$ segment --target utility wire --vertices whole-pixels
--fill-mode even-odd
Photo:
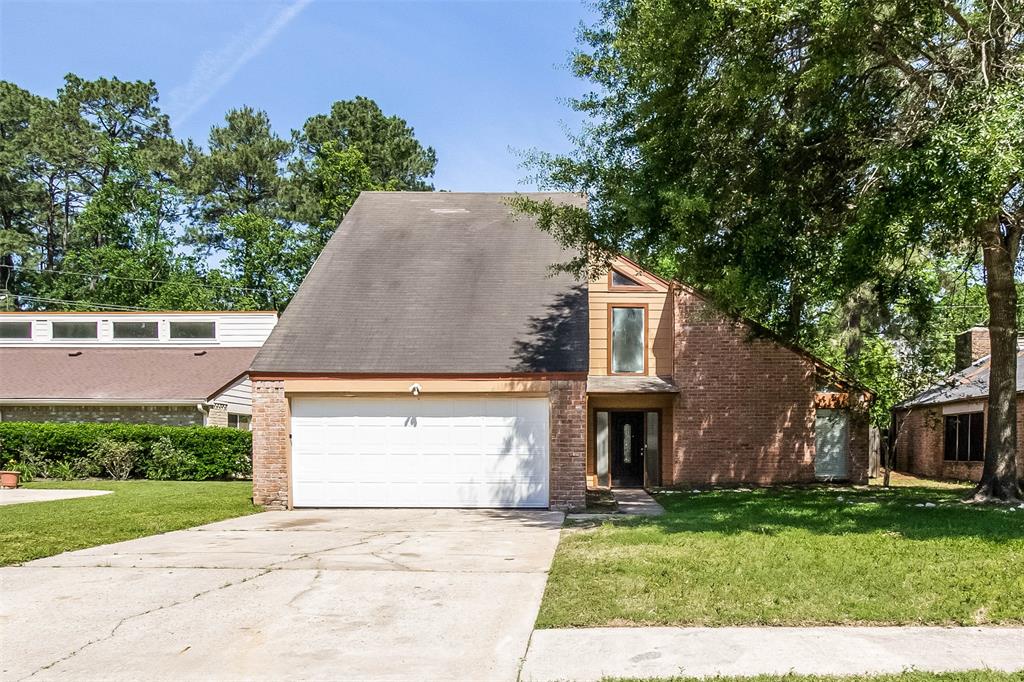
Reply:
[[[26,295],[14,295],[15,298],[44,303],[55,303],[101,310],[122,311],[159,312],[159,309],[140,307],[111,305],[109,304],[100,304],[84,301],[73,301],[64,299],[41,297]],[[43,315],[46,311],[40,311]]]
[[[200,287],[233,289],[256,292],[273,292],[268,288],[253,288],[234,285],[199,282],[193,283],[156,279],[124,277],[105,274],[76,272],[60,270],[38,270],[15,265],[3,266],[16,270],[41,274],[56,274],[74,276],[150,283],[173,284]]]

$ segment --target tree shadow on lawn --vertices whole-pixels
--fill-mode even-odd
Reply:
[[[735,533],[750,532],[774,536],[789,529],[824,535],[887,533],[907,539],[975,538],[991,541],[1024,540],[1024,509],[962,504],[963,491],[928,488],[847,488],[821,486],[804,488],[790,487],[755,489],[725,489],[700,492],[674,491],[655,495],[668,514],[632,523],[654,526],[667,533]]]

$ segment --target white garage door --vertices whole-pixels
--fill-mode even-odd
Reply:
[[[546,398],[455,397],[401,397],[371,398],[293,398],[292,403],[292,462],[293,504],[297,507],[546,507],[548,503],[548,402]]]

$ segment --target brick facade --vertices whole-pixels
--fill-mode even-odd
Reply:
[[[102,423],[117,422],[136,424],[155,424],[175,426],[203,426],[205,416],[193,405],[112,406],[104,405],[4,405],[0,407],[0,421],[53,422],[98,422]]]
[[[953,462],[944,460],[944,428],[943,405],[916,408],[896,415],[899,421],[894,468],[901,471],[929,478],[964,481],[979,481],[983,471],[983,462]],[[1024,479],[1024,439],[1018,438],[1017,467],[1020,478]],[[1024,401],[1018,395],[1017,416],[1018,434],[1024,434]],[[986,434],[988,426],[988,409],[985,403],[983,407]]]
[[[674,381],[681,391],[675,405],[671,470],[664,471],[665,485],[752,484],[763,485],[814,481],[816,366],[808,357],[773,341],[752,336],[751,329],[722,315],[700,297],[681,289],[674,298],[674,320],[675,346]],[[850,425],[850,477],[853,482],[866,482],[868,431],[866,417],[853,413]]]
[[[553,381],[549,392],[550,412],[550,508],[559,510],[582,509],[586,503],[586,381]]]
[[[282,509],[288,506],[290,431],[289,405],[284,392],[284,383],[279,381],[254,380],[252,388],[253,483],[253,503],[272,509]]]
[[[820,389],[817,364],[804,354],[769,339],[753,337],[750,328],[725,317],[697,295],[678,289],[672,297],[672,324],[665,330],[673,333],[673,381],[680,390],[678,395],[629,396],[595,396],[589,406],[585,380],[550,380],[549,507],[560,510],[585,508],[589,441],[593,441],[593,430],[588,434],[588,409],[658,409],[662,416],[661,484],[666,486],[804,483],[815,482],[815,397]],[[288,402],[282,381],[253,381],[254,502],[276,509],[288,506],[290,431]],[[867,416],[864,410],[850,409],[849,473],[852,483],[867,481],[869,434]]]

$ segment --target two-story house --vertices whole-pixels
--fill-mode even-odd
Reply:
[[[623,257],[593,281],[580,281],[555,267],[573,257],[528,216],[513,213],[502,193],[363,193],[339,227],[253,363],[255,502],[272,506],[525,507],[577,508],[584,506],[586,486],[696,486],[867,479],[867,426],[861,406],[869,397],[810,354],[778,342],[751,323],[729,319],[691,288],[658,277]],[[581,196],[537,193],[534,197],[580,203]]]
[[[12,312],[0,313],[0,421],[84,421],[226,426],[249,429],[252,409],[251,383],[247,375],[249,365],[277,322],[277,312]]]

